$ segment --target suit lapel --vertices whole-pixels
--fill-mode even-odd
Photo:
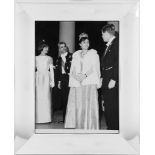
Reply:
[[[66,63],[68,61],[69,53],[67,51],[66,59]]]
[[[114,38],[111,43],[106,49],[104,53],[104,58],[110,50],[109,50],[111,47],[116,38]]]
[[[104,53],[104,58],[108,52],[109,49],[111,45],[107,46]]]

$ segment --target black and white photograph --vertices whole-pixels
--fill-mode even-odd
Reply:
[[[35,125],[36,133],[51,131],[53,129],[76,130],[86,130],[94,132],[99,130],[108,131],[111,133],[119,133],[119,21],[35,21]]]
[[[140,127],[139,72],[139,54],[139,21],[139,0],[130,0],[126,1],[122,0],[111,1],[103,0],[82,1],[78,0],[19,0],[15,2],[15,128],[15,150],[16,154],[112,154],[139,154]]]

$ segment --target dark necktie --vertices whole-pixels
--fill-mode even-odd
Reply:
[[[107,46],[105,50],[104,55],[105,56],[108,51],[108,50],[110,46],[111,45]]]

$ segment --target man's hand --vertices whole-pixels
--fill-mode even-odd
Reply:
[[[115,87],[116,81],[111,79],[108,85],[108,88],[111,89]]]
[[[101,103],[102,111],[105,111],[104,101],[103,99]]]
[[[58,81],[58,89],[61,89],[61,81]]]

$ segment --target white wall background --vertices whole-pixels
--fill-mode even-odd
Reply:
[[[138,3],[124,3],[116,4],[106,3],[103,5],[91,5],[85,4],[81,6],[77,4],[76,7],[70,4],[66,5],[59,5],[59,8],[56,3],[55,5],[47,4],[39,4],[35,5],[34,3],[17,3],[16,8],[15,18],[16,16],[15,24],[16,28],[15,29],[15,135],[21,136],[27,138],[31,136],[34,132],[35,101],[34,88],[34,58],[35,54],[34,49],[34,20],[95,20],[106,20],[104,21],[113,20],[120,20],[120,112],[120,133],[124,138],[129,139],[139,134],[139,45],[139,28]]]

